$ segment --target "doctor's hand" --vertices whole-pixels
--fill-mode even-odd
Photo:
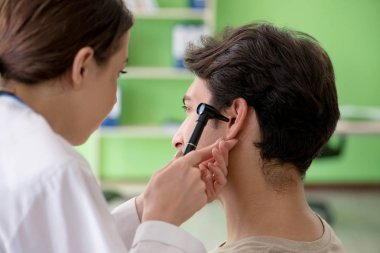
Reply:
[[[218,170],[223,172],[218,174],[220,178],[227,169],[218,167],[227,165],[229,161],[221,161],[229,157],[224,154],[232,149],[237,140],[230,140],[226,141],[222,140],[214,144],[202,149],[193,151],[182,157],[176,158],[159,171],[155,173],[149,182],[145,191],[136,200],[136,206],[142,222],[150,220],[161,220],[179,226],[207,203],[210,201],[209,194],[211,190],[206,188],[210,185],[203,180],[201,171],[199,167],[201,163],[207,163],[207,167],[211,162],[214,171]],[[212,189],[215,191],[214,184]]]
[[[235,145],[238,141],[228,142],[229,143],[222,142],[218,142],[218,146],[214,147],[212,150],[213,157],[210,160],[200,163],[199,166],[201,173],[202,180],[206,183],[206,187],[207,201],[209,203],[215,200],[220,192],[227,182],[227,178],[228,170],[227,170],[229,158],[229,152]]]

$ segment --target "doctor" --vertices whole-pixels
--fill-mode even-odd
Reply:
[[[213,200],[216,194],[225,183],[225,174],[229,152],[237,140],[220,141],[199,151],[193,151],[184,157],[178,156],[153,176],[143,194],[119,207],[112,216],[87,163],[71,146],[84,143],[110,111],[116,100],[116,84],[119,73],[123,72],[128,56],[129,31],[133,22],[131,14],[123,5],[121,0],[0,0],[0,7],[0,174],[0,253],[34,252],[38,253],[67,252],[73,253],[140,252],[205,252],[203,245],[197,240],[178,227],[208,202]],[[208,167],[202,174],[198,167]],[[211,173],[216,176],[212,180]]]

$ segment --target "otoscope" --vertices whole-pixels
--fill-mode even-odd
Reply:
[[[183,150],[183,155],[185,155],[196,148],[200,138],[205,126],[207,123],[209,119],[214,119],[221,120],[229,123],[229,119],[221,114],[213,107],[209,105],[204,103],[200,103],[197,108],[197,113],[199,116],[198,118],[192,134],[187,144]]]

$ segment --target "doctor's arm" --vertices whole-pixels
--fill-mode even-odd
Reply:
[[[178,227],[179,226],[207,203],[215,199],[217,193],[226,182],[225,178],[227,171],[228,157],[228,153],[236,143],[235,139],[228,141],[222,141],[198,151],[193,151],[185,157],[176,158],[163,168],[156,173],[149,182],[145,192],[136,198],[125,203],[116,209],[113,213],[120,234],[128,249],[132,248],[131,252],[146,252],[143,250],[155,248],[155,252],[162,248],[162,252],[206,252],[202,244],[186,232]],[[210,170],[212,174],[216,176],[214,179],[210,177],[204,177],[208,174],[201,173],[199,166],[202,163],[203,170]],[[140,220],[144,222],[139,226]]]

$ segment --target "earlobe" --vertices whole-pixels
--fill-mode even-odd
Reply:
[[[87,72],[93,59],[94,53],[93,49],[90,47],[84,47],[79,50],[75,56],[72,67],[71,71],[71,75],[72,83],[74,89],[79,89],[82,85],[84,80],[85,80]]]
[[[231,106],[228,110],[229,118],[230,116],[229,129],[226,138],[228,139],[235,138],[242,129],[247,116],[248,106],[244,98],[238,98],[233,101]]]

